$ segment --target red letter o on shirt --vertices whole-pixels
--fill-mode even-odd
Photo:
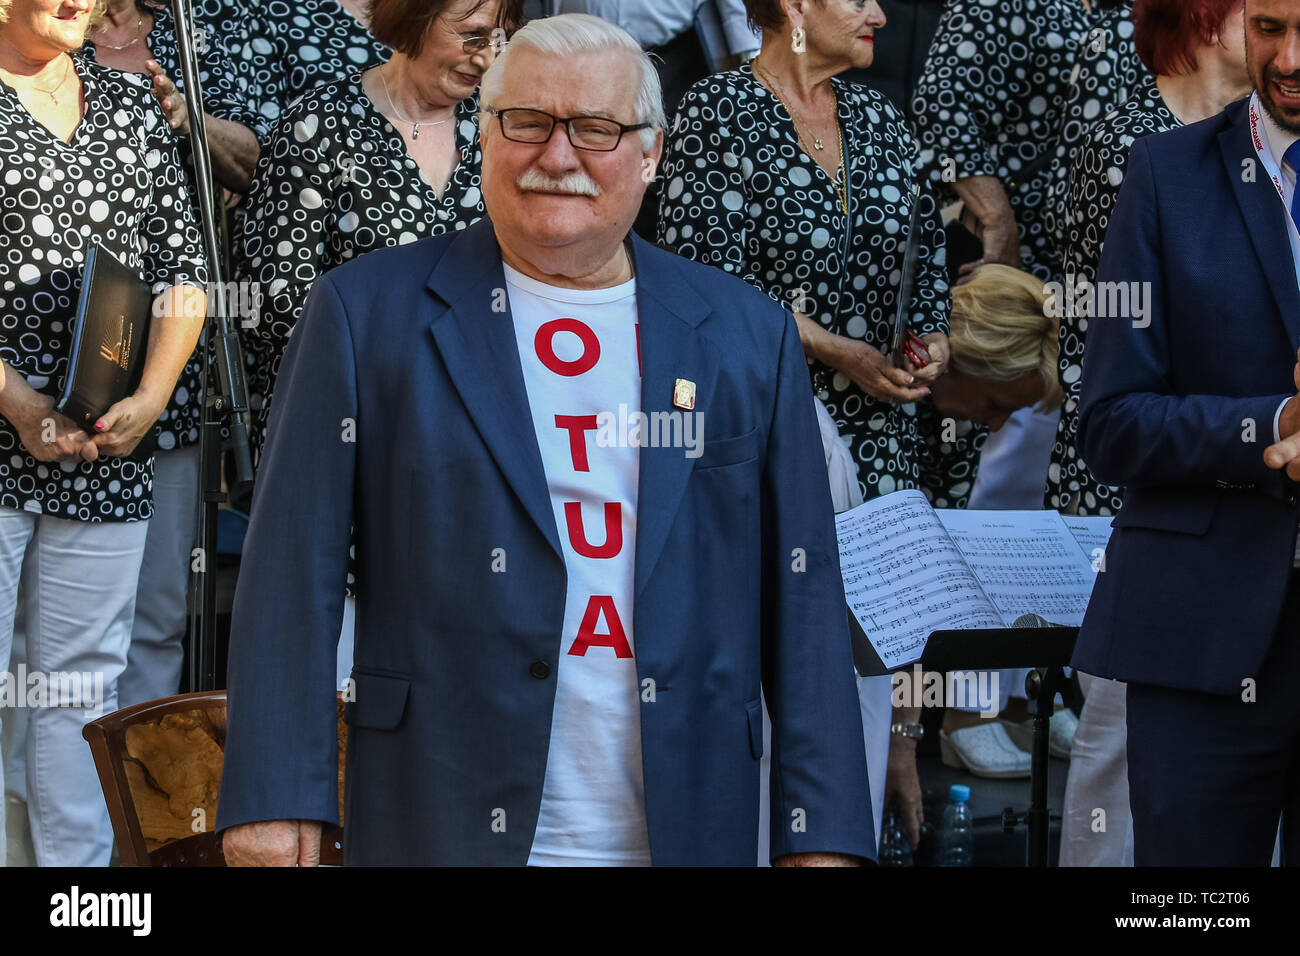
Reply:
[[[574,318],[558,318],[545,323],[539,328],[535,338],[535,350],[542,363],[551,371],[559,375],[572,377],[584,374],[594,367],[600,356],[600,345],[597,336],[587,325]],[[559,332],[570,332],[575,334],[581,339],[583,346],[583,353],[578,359],[568,362],[559,359],[552,347],[553,336]]]

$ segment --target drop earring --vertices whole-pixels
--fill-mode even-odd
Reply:
[[[806,34],[803,26],[795,27],[792,33],[792,49],[795,54],[800,55],[806,53]]]

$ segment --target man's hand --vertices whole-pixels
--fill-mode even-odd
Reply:
[[[152,92],[162,107],[168,123],[175,133],[180,136],[189,136],[190,129],[187,105],[184,97],[180,94],[171,78],[167,76],[160,64],[153,60],[148,60],[145,65],[153,76]]]
[[[141,440],[155,425],[165,409],[166,403],[137,392],[113,405],[95,424],[94,443],[102,454],[120,457],[130,455]]]
[[[856,867],[861,866],[861,860],[857,857],[848,855],[831,853],[814,853],[788,854],[777,858],[772,861],[773,867]]]
[[[1276,469],[1285,469],[1288,477],[1295,481],[1300,481],[1300,403],[1294,395],[1285,406],[1279,420],[1279,434],[1284,438],[1279,442],[1269,447],[1264,453],[1264,459],[1267,466]],[[1300,391],[1300,352],[1297,354],[1298,361],[1293,373],[1293,382]]]
[[[250,823],[230,828],[223,834],[223,850],[227,865],[233,867],[263,867],[318,866],[322,823],[311,820],[277,820]]]

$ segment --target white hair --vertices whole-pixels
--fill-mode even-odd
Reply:
[[[653,63],[637,42],[623,29],[596,16],[573,13],[531,20],[512,36],[483,76],[480,96],[483,107],[493,106],[503,87],[506,67],[512,50],[524,48],[555,56],[567,56],[611,50],[625,50],[636,59],[642,75],[634,108],[637,123],[650,123],[650,128],[639,131],[644,152],[652,151],[656,141],[656,132],[666,127],[660,80]]]

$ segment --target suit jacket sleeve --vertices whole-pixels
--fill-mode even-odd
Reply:
[[[1171,382],[1170,335],[1179,318],[1167,312],[1161,262],[1169,247],[1161,235],[1155,177],[1146,140],[1134,143],[1127,174],[1106,235],[1097,282],[1145,283],[1150,292],[1146,318],[1093,318],[1089,324],[1082,376],[1079,447],[1091,473],[1103,483],[1128,486],[1214,485],[1216,481],[1254,483],[1264,487],[1282,486],[1284,476],[1264,465],[1263,450],[1270,441],[1273,417],[1285,394],[1236,398],[1199,394],[1177,395]],[[1242,440],[1253,421],[1255,441]]]
[[[771,858],[802,852],[841,853],[876,859],[874,830],[863,734],[828,479],[805,359],[793,316],[787,312],[773,418],[769,430],[762,483],[763,585],[763,686],[772,721],[771,800]]]
[[[352,335],[344,307],[329,277],[322,277],[314,286],[283,360],[258,477],[234,603],[228,675],[228,729],[219,807],[219,829],[258,820],[305,819],[338,823],[336,672],[336,647],[341,627],[353,500],[358,397]]]

